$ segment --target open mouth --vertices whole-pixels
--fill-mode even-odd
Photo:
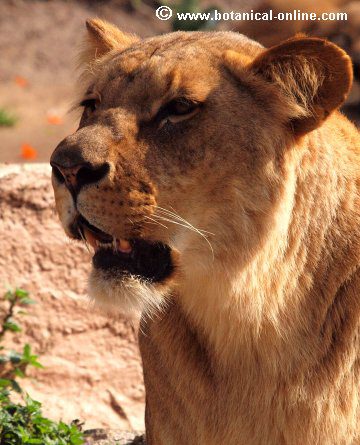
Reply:
[[[118,239],[102,231],[88,222],[83,216],[79,216],[76,222],[76,227],[84,240],[94,249],[95,253],[92,260],[94,268],[110,271],[117,275],[127,275],[136,276],[147,281],[154,282],[161,282],[170,275],[174,269],[171,258],[171,250],[169,246],[159,242],[150,242],[140,239],[129,239],[131,240]]]

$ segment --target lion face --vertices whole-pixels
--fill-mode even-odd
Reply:
[[[90,21],[88,25],[90,43],[84,93],[80,103],[84,109],[78,130],[60,143],[52,155],[53,181],[57,210],[66,233],[72,238],[86,241],[94,250],[89,292],[96,300],[120,305],[125,310],[141,310],[161,305],[173,286],[195,273],[206,274],[217,264],[227,265],[228,259],[245,262],[262,243],[274,218],[273,209],[280,203],[285,158],[290,143],[319,124],[322,118],[307,117],[303,103],[289,99],[289,94],[269,80],[268,63],[261,46],[243,36],[232,33],[177,33],[141,41],[99,21]]]

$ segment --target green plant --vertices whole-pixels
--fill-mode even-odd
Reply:
[[[1,343],[4,337],[7,332],[17,333],[22,331],[21,327],[15,319],[15,311],[17,316],[26,314],[24,307],[35,303],[30,299],[27,291],[20,289],[8,290],[4,295],[3,304],[1,308],[2,318],[0,326],[0,387],[5,388],[10,387],[16,391],[21,392],[20,386],[15,377],[24,377],[28,366],[40,368],[43,366],[37,360],[38,357],[32,353],[31,347],[28,343],[24,345],[21,353],[11,350],[7,352]]]
[[[0,445],[29,445],[33,444],[50,445],[79,445],[84,443],[83,435],[80,430],[80,424],[75,421],[69,425],[63,422],[55,422],[44,417],[41,412],[41,404],[28,396],[21,388],[17,379],[25,377],[28,366],[43,368],[37,356],[33,354],[29,344],[25,344],[20,353],[11,350],[7,352],[2,343],[6,333],[18,334],[22,330],[16,319],[20,315],[25,315],[24,307],[34,303],[29,297],[28,292],[20,289],[6,291],[0,309],[1,316],[0,321]],[[23,398],[23,403],[14,403],[11,398],[11,391],[17,392]]]
[[[0,394],[0,443],[3,445],[18,445],[22,444],[27,445],[33,444],[48,445],[80,445],[84,443],[83,435],[75,423],[69,425],[62,422],[57,423],[44,417],[41,412],[41,404],[33,400],[28,396],[25,397],[25,404],[23,405],[11,402],[8,391],[2,390]]]
[[[5,127],[12,127],[17,123],[18,119],[16,116],[10,113],[6,110],[2,108],[0,108],[0,126]]]

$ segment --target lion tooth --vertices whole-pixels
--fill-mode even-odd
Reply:
[[[132,250],[132,248],[130,244],[127,240],[119,239],[117,241],[118,250],[122,252],[123,253],[130,253]]]
[[[97,244],[97,240],[91,232],[86,228],[84,228],[83,231],[83,235],[85,239],[86,244],[87,242],[96,252]]]

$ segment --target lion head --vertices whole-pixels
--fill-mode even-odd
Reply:
[[[59,144],[51,158],[57,212],[67,234],[72,238],[86,241],[94,250],[89,292],[96,299],[105,303],[110,302],[129,310],[142,310],[161,306],[176,287],[209,279],[215,269],[222,269],[225,275],[235,267],[242,268],[265,243],[269,233],[286,225],[286,220],[279,218],[285,190],[284,181],[288,174],[286,161],[294,156],[294,149],[342,103],[351,85],[351,61],[340,48],[321,39],[299,36],[269,50],[240,34],[229,32],[199,33],[175,33],[141,40],[99,20],[87,21],[88,42],[82,58],[85,66],[79,105],[84,108],[78,130]]]

